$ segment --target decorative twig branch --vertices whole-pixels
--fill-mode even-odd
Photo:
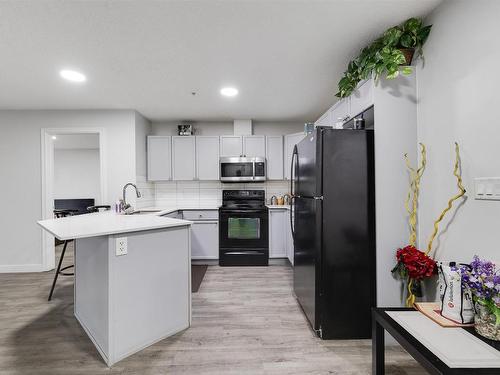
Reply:
[[[407,168],[410,174],[410,185],[406,201],[405,202],[405,207],[409,215],[408,219],[410,228],[410,233],[409,244],[416,247],[417,231],[416,227],[417,223],[418,197],[419,197],[420,181],[426,166],[426,149],[424,144],[420,143],[421,151],[421,159],[420,166],[416,170],[411,165],[407,154],[404,155]],[[411,208],[410,205],[410,200],[411,202]]]
[[[425,253],[427,256],[431,251],[433,242],[438,232],[439,228],[439,224],[445,216],[451,209],[454,201],[459,199],[465,195],[466,191],[462,183],[461,173],[460,166],[460,161],[459,146],[457,142],[455,142],[455,149],[456,157],[453,174],[457,179],[457,185],[459,189],[459,193],[452,197],[448,202],[447,207],[443,210],[438,218],[434,223],[434,230],[429,240],[426,252]]]

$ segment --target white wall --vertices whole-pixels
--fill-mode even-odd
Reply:
[[[41,231],[35,221],[42,219],[41,204],[41,128],[65,128],[69,127],[100,128],[105,129],[105,150],[104,155],[107,165],[107,188],[106,201],[110,203],[115,202],[121,195],[121,189],[126,182],[136,181],[135,134],[135,112],[130,110],[99,110],[57,111],[52,110],[16,111],[0,111],[0,127],[2,134],[0,138],[0,194],[3,198],[2,210],[5,214],[0,216],[1,245],[0,250],[0,272],[19,271],[41,271],[42,261],[41,242],[42,238]]]
[[[54,199],[81,199],[90,198],[94,199],[97,204],[100,200],[100,166],[99,149],[54,149]]]
[[[142,208],[155,205],[155,188],[154,183],[147,181],[147,136],[152,134],[152,123],[137,111],[135,113],[135,133],[136,155],[136,180],[137,186],[141,193],[141,197],[136,199],[135,194],[131,193],[127,197],[132,202],[135,198],[135,207],[138,208]]]
[[[422,180],[419,219],[420,248],[425,248],[435,220],[446,205],[449,198],[457,192],[456,180],[452,174],[454,158],[454,141],[458,141],[461,147],[462,173],[468,198],[458,210],[456,202],[453,212],[446,217],[440,227],[446,229],[435,243],[438,247],[436,258],[444,260],[470,261],[474,254],[500,261],[500,249],[498,243],[498,232],[500,228],[500,201],[478,201],[473,198],[473,178],[500,176],[500,144],[499,123],[496,108],[499,102],[498,67],[500,56],[498,40],[500,29],[498,18],[500,14],[500,2],[493,0],[461,1],[444,1],[426,20],[434,25],[424,49],[426,65],[418,71],[418,139],[426,144],[428,152],[428,165]]]
[[[147,136],[152,133],[152,127],[151,122],[140,114],[139,112],[135,111],[135,127],[136,161],[136,171],[138,176],[146,176],[147,170],[147,155],[146,150],[147,140]]]

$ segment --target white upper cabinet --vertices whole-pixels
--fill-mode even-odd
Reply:
[[[330,116],[332,124],[330,125],[334,125],[338,122],[343,121],[343,122],[347,121],[350,117],[351,112],[350,111],[350,98],[343,98],[333,105],[330,110]]]
[[[284,176],[283,160],[284,156],[283,147],[283,136],[266,136],[266,151],[267,173],[267,180],[283,180]]]
[[[172,154],[173,176],[173,180],[182,180],[187,181],[196,179],[195,160],[195,137],[191,136],[174,136],[172,139]]]
[[[172,158],[171,151],[171,136],[148,136],[147,139],[147,178],[151,181],[166,181],[171,180],[172,176],[171,171]]]
[[[241,156],[243,153],[243,141],[241,136],[232,136],[226,135],[220,137],[220,156]]]
[[[373,93],[374,89],[374,81],[371,79],[360,83],[356,90],[347,98],[342,98],[320,117],[315,123],[316,126],[334,126],[340,121],[345,122],[361,113],[374,104],[374,97]]]
[[[266,153],[266,145],[265,136],[253,135],[249,135],[247,136],[243,136],[243,154],[248,157],[265,157]]]
[[[294,133],[296,134],[285,135],[285,149],[284,162],[285,160],[284,170],[285,180],[289,180],[290,178],[291,166],[291,162],[293,150],[295,145],[299,142],[305,137],[305,133]]]
[[[196,177],[200,180],[219,180],[219,136],[196,136]]]
[[[362,83],[350,96],[350,118],[354,117],[373,105],[373,80],[369,80]]]
[[[332,125],[331,116],[331,108],[325,112],[315,123],[316,126],[330,126]]]

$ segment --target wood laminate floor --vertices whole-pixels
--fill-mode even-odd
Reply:
[[[229,374],[371,374],[371,344],[369,340],[338,341],[322,341],[314,336],[292,294],[292,269],[286,266],[274,266],[258,268],[225,268],[210,266],[198,293],[193,294],[193,319],[191,328],[170,338],[164,340],[118,363],[109,370],[73,315],[73,277],[61,277],[51,303],[46,300],[54,272],[23,274],[0,274],[0,374]],[[425,374],[424,370],[402,349],[392,348],[386,352],[387,374]],[[72,262],[71,248],[66,262]]]

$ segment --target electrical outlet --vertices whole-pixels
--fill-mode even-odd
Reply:
[[[475,199],[482,200],[495,200],[500,201],[500,177],[490,177],[488,178],[474,178],[475,192]]]
[[[121,238],[116,238],[116,256],[120,256],[128,254],[127,253],[127,237],[119,237]]]

